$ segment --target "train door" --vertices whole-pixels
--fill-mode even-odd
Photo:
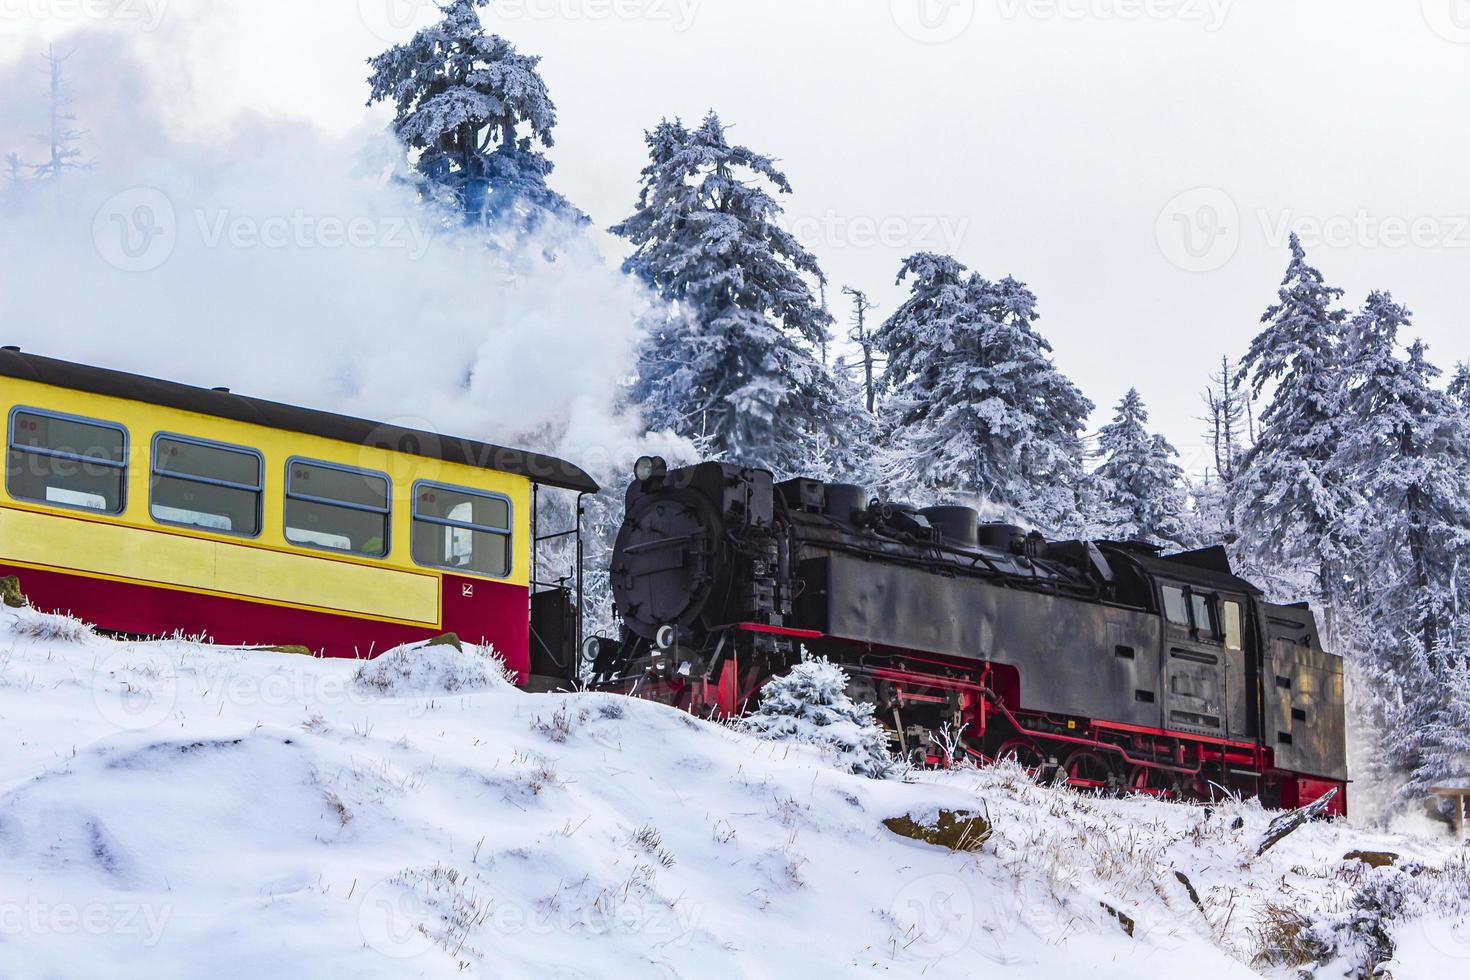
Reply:
[[[1243,596],[1222,594],[1216,597],[1220,641],[1225,659],[1226,675],[1227,726],[1226,737],[1237,740],[1254,738],[1257,732],[1256,715],[1255,673],[1250,666],[1256,660],[1248,655],[1248,645],[1253,645],[1247,617],[1248,604]]]
[[[1232,697],[1231,684],[1244,693],[1244,651],[1228,651],[1222,621],[1222,604],[1215,594],[1183,584],[1166,582],[1160,585],[1160,600],[1165,622],[1161,669],[1165,702],[1165,725],[1168,729],[1219,738],[1227,737],[1233,726],[1245,727],[1244,701],[1238,696]],[[1240,702],[1240,719],[1233,718],[1232,701]],[[1225,613],[1239,618],[1240,608],[1237,602],[1234,612]],[[1239,664],[1238,676],[1233,661]]]

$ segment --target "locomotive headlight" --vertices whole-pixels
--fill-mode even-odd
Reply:
[[[676,627],[666,624],[659,627],[655,634],[655,644],[659,650],[669,650],[674,646],[677,636]]]
[[[582,656],[585,662],[594,662],[598,659],[601,648],[601,638],[597,636],[589,636],[583,642],[581,648]]]
[[[635,462],[634,471],[635,479],[645,483],[657,479],[662,479],[667,473],[667,463],[663,458],[654,456],[645,456],[640,458]]]

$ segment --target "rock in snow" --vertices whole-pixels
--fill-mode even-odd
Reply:
[[[866,778],[841,771],[819,746],[770,742],[657,705],[600,694],[527,695],[506,684],[487,653],[445,645],[396,650],[374,665],[214,647],[183,639],[153,643],[116,642],[21,609],[0,611],[0,973],[6,977],[776,977],[1052,977],[1084,971],[1092,978],[1295,976],[1303,951],[1332,962],[1318,973],[1335,978],[1391,945],[1395,977],[1456,976],[1470,960],[1470,883],[1464,849],[1448,842],[1361,831],[1342,821],[1306,825],[1259,859],[1251,852],[1273,816],[1249,801],[1207,807],[1091,797],[1035,783],[1016,765]],[[992,835],[972,852],[892,834],[885,819],[941,811],[983,813]],[[1343,857],[1355,849],[1396,854],[1396,864],[1378,869]]]

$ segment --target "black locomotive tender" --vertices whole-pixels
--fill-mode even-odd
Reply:
[[[944,762],[939,732],[961,733],[962,750],[980,761],[1012,755],[1031,768],[1064,773],[1074,785],[1139,791],[1177,798],[1209,799],[1223,788],[1287,808],[1302,805],[1337,787],[1333,810],[1344,813],[1346,784],[1343,678],[1340,658],[1324,651],[1308,607],[1273,605],[1253,585],[1233,574],[1223,548],[1167,555],[1148,545],[1116,542],[1051,542],[1009,524],[982,524],[975,510],[960,506],[923,508],[871,499],[861,487],[799,479],[778,484],[763,470],[709,462],[671,471],[658,459],[639,463],[609,572],[622,636],[587,641],[596,685],[673,703],[699,712],[734,714],[756,697],[762,684],[810,651],[845,666],[858,697],[876,704],[898,750],[921,761]]]

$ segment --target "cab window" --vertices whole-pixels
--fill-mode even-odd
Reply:
[[[1173,586],[1163,586],[1162,590],[1164,610],[1166,617],[1171,623],[1188,628],[1190,624],[1189,604],[1184,589]]]
[[[260,534],[263,468],[260,455],[256,451],[170,435],[161,435],[155,438],[150,501],[150,513],[157,522],[252,537]]]
[[[11,414],[7,459],[6,484],[8,493],[15,499],[110,514],[120,514],[124,511],[127,462],[127,430],[116,424],[45,413],[39,410],[17,409]]]
[[[1195,631],[1200,639],[1216,639],[1219,635],[1214,612],[1214,602],[1211,596],[1199,593],[1191,593],[1191,601]]]
[[[389,549],[390,486],[386,475],[327,463],[293,459],[288,465],[285,513],[285,537],[293,544],[369,557],[385,557]]]
[[[1243,615],[1240,603],[1227,600],[1221,604],[1225,644],[1227,649],[1233,651],[1243,651]]]
[[[505,577],[511,571],[511,509],[509,500],[501,496],[428,483],[419,483],[415,489],[411,550],[416,564],[495,577]]]

